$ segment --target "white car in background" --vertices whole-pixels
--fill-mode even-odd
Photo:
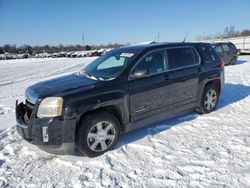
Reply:
[[[0,54],[0,60],[6,60],[6,58],[5,54]]]

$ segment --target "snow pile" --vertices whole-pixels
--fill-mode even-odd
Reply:
[[[92,58],[74,59],[46,60],[42,62],[33,62],[11,63],[11,60],[0,65],[0,173],[0,187],[9,186],[15,187],[20,186],[34,187],[38,185],[42,187],[115,187],[196,187],[250,187],[250,73],[250,56],[241,56],[237,65],[226,67],[226,80],[224,92],[222,93],[217,111],[206,115],[199,115],[194,112],[187,113],[173,119],[167,120],[126,135],[122,137],[116,149],[96,158],[92,159],[80,156],[58,156],[46,153],[22,140],[16,132],[13,106],[16,98],[22,100],[24,89],[29,85],[35,82],[71,72],[75,71],[89,62]]]

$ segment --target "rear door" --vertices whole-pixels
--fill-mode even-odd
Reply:
[[[228,44],[223,44],[222,47],[224,52],[224,56],[223,59],[225,63],[225,64],[229,64],[231,59],[232,59],[233,56],[232,55],[230,48]]]
[[[194,48],[192,47],[179,47],[177,48],[167,49],[167,53],[170,71],[166,75],[169,79],[169,83],[174,83],[173,86],[174,87],[171,91],[171,96],[173,96],[173,100],[172,103],[173,107],[174,107],[181,105],[185,105],[183,106],[184,108],[186,104],[195,103],[197,99],[198,92],[199,76],[200,71],[199,68],[200,62],[200,58],[198,54]]]

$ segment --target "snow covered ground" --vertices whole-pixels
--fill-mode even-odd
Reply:
[[[119,187],[250,187],[250,66],[250,56],[240,56],[237,66],[226,66],[226,81],[224,91],[221,96],[217,111],[206,115],[199,115],[194,112],[187,113],[172,119],[142,129],[122,137],[116,149],[96,158],[92,159],[80,156],[58,156],[46,153],[22,140],[15,131],[14,104],[16,99],[23,100],[23,94],[26,87],[36,82],[76,71],[92,60],[94,58],[70,59],[35,59],[0,61],[0,187]]]

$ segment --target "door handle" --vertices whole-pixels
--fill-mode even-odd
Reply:
[[[203,67],[198,67],[198,71],[201,72],[205,70]]]
[[[169,80],[169,75],[166,75],[164,76],[165,80]]]

